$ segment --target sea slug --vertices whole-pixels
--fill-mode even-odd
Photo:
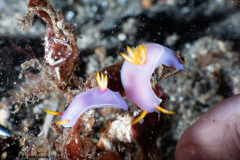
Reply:
[[[127,100],[135,104],[144,111],[133,123],[134,124],[144,118],[146,114],[158,110],[164,113],[169,114],[173,114],[173,111],[169,111],[161,107],[160,106],[162,100],[156,96],[151,86],[150,80],[153,73],[156,68],[163,64],[167,66],[177,68],[175,69],[183,70],[184,68],[177,56],[175,52],[161,45],[153,43],[148,43],[141,45],[136,48],[130,49],[128,46],[127,49],[128,55],[121,53],[122,57],[127,61],[124,61],[121,71],[121,81],[125,91]]]
[[[101,72],[101,77],[98,72],[96,77],[99,87],[95,87],[88,90],[76,96],[76,97],[69,106],[66,111],[62,112],[57,112],[46,110],[45,112],[49,114],[56,115],[62,115],[61,121],[57,122],[59,124],[64,126],[65,127],[69,127],[73,126],[80,115],[81,115],[88,110],[94,108],[109,107],[122,108],[127,110],[128,108],[127,104],[123,99],[119,92],[114,92],[107,88],[108,80],[106,75],[104,76]]]

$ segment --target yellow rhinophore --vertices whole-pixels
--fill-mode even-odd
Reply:
[[[102,91],[105,91],[107,89],[108,81],[107,75],[104,76],[102,72],[101,73],[101,77],[98,71],[97,74],[96,79],[99,86]]]
[[[130,47],[127,47],[127,51],[129,55],[123,54],[125,53],[120,53],[125,60],[130,63],[136,63],[137,65],[141,65],[145,64],[147,56],[146,53],[146,45],[145,47],[143,43],[141,46],[140,44],[138,49],[134,48],[133,47],[133,51]]]

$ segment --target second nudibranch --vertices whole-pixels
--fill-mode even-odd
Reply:
[[[121,79],[126,95],[127,100],[135,104],[144,111],[133,123],[134,124],[144,118],[146,114],[158,110],[162,112],[168,114],[172,114],[176,112],[166,110],[160,106],[162,99],[158,98],[152,89],[150,81],[151,77],[153,73],[156,68],[163,64],[167,66],[177,68],[175,69],[183,70],[183,66],[177,56],[175,52],[161,45],[153,43],[147,43],[139,46],[138,48],[133,48],[133,50],[128,47],[127,48],[128,55],[121,53],[122,57],[127,61],[124,61],[121,71]]]
[[[69,127],[73,126],[76,122],[79,116],[81,115],[88,110],[94,108],[109,107],[122,108],[127,110],[128,108],[127,104],[123,99],[120,93],[116,92],[114,92],[111,90],[107,88],[108,80],[106,75],[104,76],[101,72],[101,77],[97,71],[97,77],[96,77],[99,87],[95,87],[88,90],[76,96],[76,97],[69,106],[66,111],[62,112],[57,112],[46,110],[47,113],[55,115],[62,115],[61,121],[56,123],[64,126],[65,127]]]

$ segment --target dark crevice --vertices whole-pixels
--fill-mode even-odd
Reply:
[[[224,97],[225,98],[227,98],[233,96],[233,94],[231,86],[228,84],[231,84],[231,79],[229,77],[223,76],[228,74],[223,73],[223,70],[221,70],[219,75],[217,76],[219,77],[218,80],[219,87],[217,93],[218,94]]]

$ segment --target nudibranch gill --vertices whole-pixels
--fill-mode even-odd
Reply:
[[[163,64],[169,67],[173,67],[182,71],[184,68],[177,56],[175,52],[161,45],[154,43],[148,43],[141,45],[136,48],[130,49],[128,46],[127,49],[128,55],[121,53],[122,56],[125,60],[122,67],[121,72],[121,81],[126,94],[126,99],[135,104],[144,111],[133,123],[134,124],[144,118],[146,114],[158,110],[162,112],[168,114],[172,114],[176,112],[166,110],[160,106],[162,100],[156,96],[151,86],[150,80],[153,73],[156,68]]]
[[[88,90],[76,96],[76,97],[69,106],[66,111],[62,112],[57,112],[46,110],[44,111],[48,113],[48,114],[57,115],[62,115],[61,121],[57,122],[59,124],[64,126],[65,127],[69,127],[73,126],[76,122],[79,116],[83,114],[84,112],[93,108],[109,107],[122,108],[127,110],[128,108],[127,104],[123,99],[119,92],[114,92],[111,90],[107,88],[108,79],[106,74],[105,77],[101,72],[101,77],[99,73],[97,73],[97,77],[96,77],[99,87],[95,87]]]

